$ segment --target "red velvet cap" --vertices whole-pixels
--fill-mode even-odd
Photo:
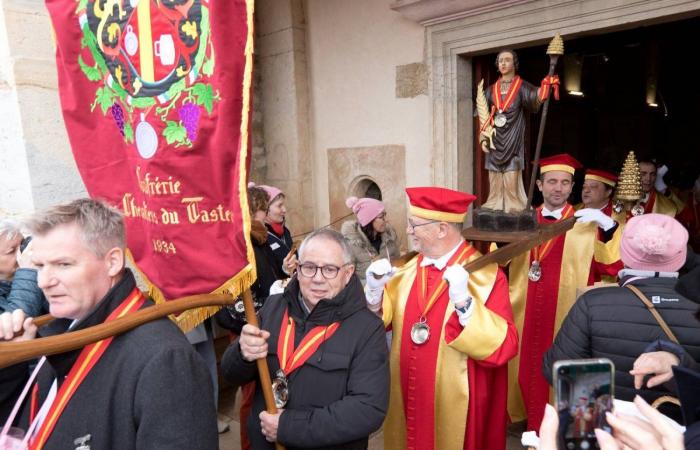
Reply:
[[[409,199],[410,207],[410,214],[424,219],[456,223],[460,223],[464,221],[469,205],[477,198],[474,195],[439,187],[410,187],[405,189]]]
[[[598,181],[610,186],[614,188],[618,180],[617,176],[609,172],[601,170],[595,169],[587,169],[585,175],[584,179],[588,179]]]
[[[563,171],[574,175],[576,169],[582,168],[582,165],[573,157],[567,154],[560,154],[540,159],[540,173],[542,174],[551,171]]]

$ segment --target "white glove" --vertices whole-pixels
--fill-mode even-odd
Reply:
[[[660,166],[662,167],[657,168],[657,175],[655,185],[656,190],[662,193],[665,193],[668,187],[665,182],[663,178],[668,171],[668,167],[665,165]]]
[[[392,277],[396,271],[396,268],[392,267],[388,259],[383,258],[371,263],[366,270],[365,274],[366,276],[365,292],[367,303],[371,306],[376,306],[380,305],[382,300],[384,287]],[[369,308],[376,311],[376,308]]]
[[[448,292],[450,301],[456,305],[461,307],[465,301],[469,298],[468,288],[469,274],[460,264],[454,264],[446,269],[442,277],[449,283],[449,290]]]
[[[392,267],[388,259],[383,258],[371,263],[368,267],[365,274],[366,276],[366,285],[370,290],[382,289],[394,274],[397,268]]]
[[[465,327],[472,311],[471,304],[471,298],[468,291],[469,272],[465,270],[460,264],[454,264],[445,270],[443,277],[449,284],[449,288],[448,293],[450,301],[454,304],[456,313],[458,314],[460,324]]]
[[[577,218],[577,222],[584,223],[593,222],[597,222],[598,226],[605,231],[609,230],[615,226],[615,221],[610,217],[603,213],[601,210],[593,208],[585,208],[578,211],[574,214]]]

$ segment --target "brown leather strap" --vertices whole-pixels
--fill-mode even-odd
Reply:
[[[658,409],[662,404],[666,403],[670,403],[680,407],[681,403],[679,399],[672,396],[665,395],[656,399],[651,405],[654,409]]]
[[[654,306],[652,303],[639,289],[632,285],[629,284],[625,286],[629,289],[645,304],[647,308],[654,317],[665,333],[670,340],[675,343],[679,344],[678,340]]]

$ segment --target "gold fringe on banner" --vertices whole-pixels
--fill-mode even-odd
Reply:
[[[249,129],[254,43],[254,31],[253,24],[254,0],[246,0],[247,24],[247,37],[245,49],[245,65],[243,83],[243,95],[240,134],[240,154],[238,160],[240,166],[239,183],[239,202],[242,212],[244,238],[246,243],[246,251],[248,263],[241,271],[212,292],[228,294],[235,298],[240,295],[252,285],[257,277],[254,253],[250,237],[251,222],[247,195],[248,171],[246,164],[248,153]],[[183,332],[188,332],[213,315],[221,308],[217,306],[192,309],[175,316],[169,316]],[[157,304],[167,301],[161,290],[150,281],[135,263],[132,253],[127,249],[127,255],[133,266],[147,285],[148,294]]]

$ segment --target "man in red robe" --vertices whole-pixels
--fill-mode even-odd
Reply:
[[[645,197],[639,202],[644,208],[644,214],[655,213],[662,214],[675,217],[682,208],[682,202],[671,192],[666,187],[662,193],[656,189],[658,169],[654,161],[644,159],[640,159],[639,164],[640,180]]]
[[[517,352],[517,333],[513,322],[506,277],[495,263],[469,274],[462,265],[482,255],[462,238],[461,231],[469,204],[476,198],[472,195],[437,187],[406,188],[410,203],[410,211],[407,232],[418,255],[399,268],[392,268],[388,260],[378,260],[368,267],[365,291],[370,309],[381,312],[385,325],[393,330],[390,366],[392,378],[389,412],[384,427],[385,449],[453,450],[464,449],[476,450],[505,448],[507,385],[507,363]]]
[[[576,289],[588,285],[591,281],[592,261],[602,264],[612,264],[619,260],[619,230],[614,220],[597,209],[585,208],[575,212],[568,199],[572,189],[575,170],[581,168],[580,163],[566,153],[541,159],[540,164],[540,178],[536,181],[545,201],[537,210],[538,221],[542,224],[551,224],[575,215],[578,220],[572,229],[548,241],[513,259],[509,270],[510,292],[515,322],[521,337],[520,355],[509,364],[509,391],[508,410],[513,421],[528,419],[528,430],[538,430],[549,397],[549,386],[542,373],[542,360],[563,320],[576,299]]]
[[[609,172],[597,169],[587,169],[585,173],[582,189],[582,203],[575,209],[588,208],[593,208],[601,210],[605,214],[612,217],[613,210],[611,197],[617,182],[618,177]]]
[[[598,169],[587,169],[585,173],[582,189],[582,204],[578,205],[577,210],[584,208],[598,209],[607,216],[615,218],[611,197],[617,182],[618,177],[612,173]],[[591,270],[589,276],[589,285],[600,281],[615,282],[617,277],[617,273],[624,268],[621,259],[611,264],[602,264],[592,258],[591,265]],[[599,227],[598,234],[599,239],[605,240],[605,233]]]

